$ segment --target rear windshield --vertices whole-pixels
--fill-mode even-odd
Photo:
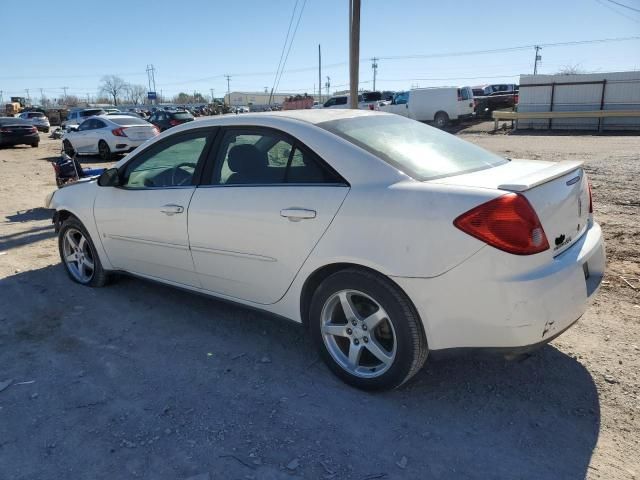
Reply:
[[[150,125],[149,123],[142,119],[138,118],[131,116],[133,117],[121,118],[110,118],[111,121],[119,125],[125,126],[138,125]]]
[[[376,91],[377,92],[366,92],[362,93],[362,97],[363,101],[368,102],[378,101],[382,100],[382,95],[381,93]]]
[[[38,112],[33,112],[35,113],[29,113],[28,116],[30,118],[42,118],[46,116],[42,113]]]
[[[171,116],[176,119],[181,120],[193,118],[191,114],[187,112],[177,112],[179,113],[175,113]]]
[[[85,110],[80,112],[80,116],[83,117],[88,117],[102,114],[106,113],[101,109],[93,109],[91,110]]]
[[[419,122],[396,115],[374,115],[370,116],[349,118],[320,123],[319,126],[351,142],[392,165],[413,178],[423,181],[485,169],[506,163],[508,160],[442,131]]]

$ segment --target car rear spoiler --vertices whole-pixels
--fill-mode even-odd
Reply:
[[[574,160],[572,161],[561,161],[556,164],[524,176],[517,179],[512,182],[498,185],[498,189],[519,192],[526,191],[567,174],[579,168],[583,165],[583,161]]]

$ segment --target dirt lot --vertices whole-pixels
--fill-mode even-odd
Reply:
[[[578,325],[525,361],[508,362],[496,357],[476,356],[430,361],[411,383],[397,391],[373,395],[350,389],[332,376],[315,355],[301,327],[228,304],[127,277],[105,289],[93,290],[72,284],[60,266],[49,212],[41,208],[45,194],[56,187],[49,159],[57,155],[60,142],[43,138],[39,149],[24,147],[0,149],[0,479],[87,479],[109,478],[180,479],[383,479],[467,478],[472,479],[640,479],[640,244],[640,136],[490,135],[469,130],[457,134],[488,149],[513,157],[556,160],[583,159],[592,178],[596,217],[605,229],[609,262],[604,287]]]

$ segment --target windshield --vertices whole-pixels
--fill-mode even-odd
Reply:
[[[142,119],[134,117],[128,117],[126,118],[110,118],[111,121],[119,125],[125,126],[136,125],[142,125],[151,126],[148,122]]]
[[[361,117],[349,118],[320,123],[319,126],[349,141],[373,154],[412,177],[422,181],[485,169],[506,163],[508,160],[442,131],[419,122],[396,115],[373,115]]]

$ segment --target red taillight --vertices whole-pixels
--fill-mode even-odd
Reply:
[[[154,126],[153,125],[152,130],[154,134],[155,135],[159,135],[160,133],[160,131],[158,127]]]
[[[111,131],[114,136],[123,137],[127,137],[126,133],[124,128],[120,127],[121,128],[114,129]]]
[[[544,230],[535,211],[525,197],[514,193],[510,193],[480,205],[459,216],[454,222],[455,226],[466,233],[498,249],[517,255],[530,255],[547,250],[549,246]]]
[[[517,104],[518,104],[519,100],[519,96],[520,95],[516,94],[514,96],[514,103]]]
[[[37,133],[37,128],[35,127],[30,127],[31,134],[32,133]]]
[[[589,202],[589,213],[592,214],[593,212],[593,211],[592,190],[590,181],[589,183],[588,181]]]
[[[170,125],[172,126],[176,126],[180,124],[180,121],[173,119],[172,118],[169,122]]]

